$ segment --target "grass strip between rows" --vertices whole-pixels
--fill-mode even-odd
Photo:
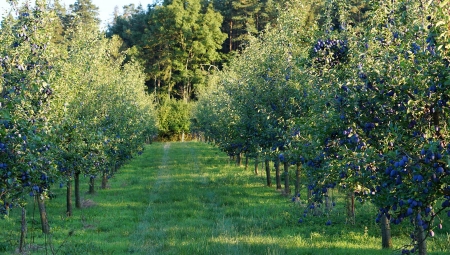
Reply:
[[[302,205],[292,203],[273,189],[264,186],[264,176],[254,175],[253,170],[236,167],[223,153],[204,143],[188,142],[184,143],[156,143],[148,146],[143,155],[137,157],[119,170],[115,177],[110,180],[107,190],[98,190],[96,195],[84,194],[83,201],[84,209],[76,210],[71,218],[65,215],[65,189],[56,189],[56,198],[47,202],[52,235],[46,238],[39,231],[37,213],[33,216],[33,202],[28,206],[29,220],[28,245],[30,254],[327,254],[392,254],[392,251],[380,250],[379,228],[373,221],[374,211],[370,204],[358,205],[357,225],[349,225],[345,223],[344,209],[338,206],[330,216],[309,217],[307,222],[298,225],[297,220],[304,210]],[[20,211],[15,209],[8,219],[0,221],[1,232],[0,250],[9,255],[14,250],[20,226],[18,220]],[[437,235],[429,244],[430,254],[449,254],[449,235],[437,230]],[[408,241],[408,237],[397,235],[393,228],[394,244],[397,248]],[[337,193],[335,198],[339,205],[344,203]],[[326,219],[332,219],[333,225],[325,226]],[[88,189],[87,183],[83,188]]]

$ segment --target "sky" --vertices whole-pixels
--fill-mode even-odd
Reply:
[[[153,3],[153,0],[91,0],[93,4],[99,7],[99,17],[102,21],[102,27],[105,28],[108,21],[112,21],[115,6],[118,6],[120,11],[122,11],[122,6],[134,3],[136,7],[141,3],[145,10],[147,9],[147,5]],[[5,13],[9,8],[8,0],[0,0],[0,11],[2,17]],[[66,5],[66,9],[71,4],[75,3],[76,0],[61,0],[60,2]],[[19,0],[19,2],[24,2],[24,0]],[[33,0],[29,2],[35,2]]]

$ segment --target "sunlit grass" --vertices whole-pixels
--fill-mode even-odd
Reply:
[[[356,225],[346,224],[343,196],[337,192],[332,193],[337,205],[328,216],[308,216],[302,224],[297,223],[299,217],[303,214],[304,206],[295,204],[275,190],[264,186],[264,175],[255,176],[253,170],[236,167],[225,155],[216,149],[201,143],[157,143],[148,146],[143,155],[135,158],[128,164],[120,169],[116,176],[110,180],[108,190],[99,189],[95,195],[83,194],[83,199],[90,202],[90,207],[74,211],[74,217],[65,216],[65,189],[56,189],[57,198],[49,201],[48,206],[52,234],[46,240],[39,230],[37,213],[33,218],[33,204],[28,208],[29,230],[27,242],[38,246],[30,254],[309,254],[392,254],[396,251],[381,250],[380,228],[373,222],[376,211],[370,203],[357,205]],[[19,232],[18,211],[13,211],[9,219],[0,221],[0,251],[10,255],[17,246]],[[436,230],[436,237],[429,241],[430,254],[449,254],[449,223],[447,218],[443,230]],[[392,226],[394,246],[398,249],[409,242],[407,226]],[[326,219],[332,219],[333,225],[325,226]],[[88,191],[85,183],[82,189]]]

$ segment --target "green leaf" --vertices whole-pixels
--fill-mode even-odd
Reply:
[[[2,117],[2,119],[7,120],[11,120],[11,116],[8,110],[6,109],[2,109],[1,111],[0,109],[0,114]]]

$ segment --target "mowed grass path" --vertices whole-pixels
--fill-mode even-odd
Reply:
[[[227,157],[222,153],[203,143],[173,143],[157,144],[155,148],[158,152],[151,153],[156,173],[148,195],[148,205],[134,235],[131,236],[132,242],[130,253],[149,254],[298,254],[295,243],[301,242],[301,237],[282,236],[287,223],[294,224],[295,219],[288,219],[292,215],[282,209],[289,208],[288,199],[282,197],[272,189],[265,188],[260,178],[254,176],[250,170],[246,171],[229,163]]]
[[[162,152],[157,169],[157,176],[152,186],[149,196],[149,203],[135,233],[131,238],[135,241],[130,251],[142,254],[255,254],[277,253],[283,249],[274,243],[273,237],[266,240],[255,238],[256,232],[261,233],[264,227],[273,228],[265,218],[270,212],[270,208],[258,206],[269,203],[277,194],[270,190],[264,189],[259,181],[252,183],[252,179],[240,169],[227,166],[228,162],[222,153],[204,144],[196,143],[165,143],[162,147]],[[278,200],[280,204],[287,201]]]
[[[340,200],[331,218],[334,224],[326,226],[327,216],[318,217],[308,216],[301,225],[296,221],[303,213],[304,207],[293,203],[273,188],[265,187],[263,174],[256,176],[251,168],[236,167],[225,154],[207,144],[192,142],[180,143],[155,143],[148,146],[143,155],[136,157],[126,165],[110,180],[108,190],[98,190],[95,195],[83,194],[85,208],[76,210],[73,217],[65,217],[65,189],[56,189],[56,199],[47,202],[52,234],[46,238],[40,232],[37,223],[29,223],[28,243],[33,244],[30,254],[190,254],[324,254],[392,254],[397,251],[380,249],[379,227],[374,223],[374,211],[370,204],[358,205],[357,225],[345,224],[344,203]],[[0,228],[9,228],[0,234],[0,249],[12,249],[20,228],[17,209],[6,221],[0,221]],[[431,254],[449,254],[450,246],[447,228],[437,232],[437,236],[429,245]],[[393,227],[394,244],[397,248],[408,242],[408,238]],[[30,216],[33,206],[31,202],[28,210]],[[3,254],[14,253],[10,251]],[[83,189],[88,189],[86,184]]]

